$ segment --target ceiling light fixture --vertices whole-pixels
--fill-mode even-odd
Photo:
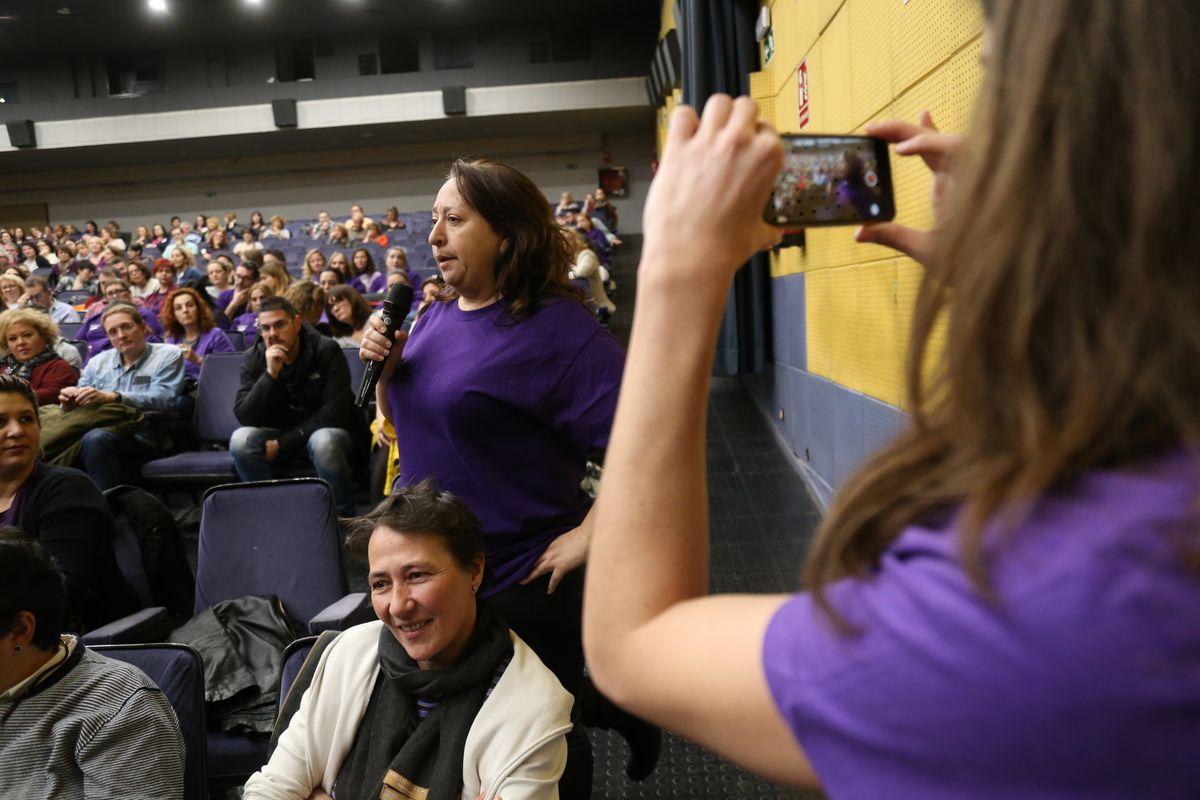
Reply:
[[[168,9],[166,0],[147,0],[147,4],[150,10],[159,13],[166,13]]]

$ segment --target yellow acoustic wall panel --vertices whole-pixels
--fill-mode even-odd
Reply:
[[[809,123],[803,131],[817,133],[860,132],[867,120],[893,118],[915,120],[922,109],[929,109],[941,130],[960,132],[968,129],[981,74],[979,62],[982,23],[978,0],[775,0],[771,3],[777,50],[771,72],[778,90],[773,108],[775,124],[783,131],[792,130],[796,67],[807,58],[810,98]],[[855,244],[851,227],[809,229],[804,249],[784,250],[772,263],[773,276],[805,272],[808,371],[892,404],[904,403],[903,366],[913,305],[922,272],[920,265],[885,248]],[[932,224],[929,173],[919,160],[892,157],[898,223],[925,228]],[[939,326],[930,350],[936,354],[944,344],[944,326]]]
[[[832,372],[833,355],[832,350],[832,333],[833,327],[828,318],[831,312],[830,289],[830,271],[825,270],[805,274],[805,286],[806,306],[805,315],[808,370],[814,374],[830,376]]]
[[[895,91],[900,93],[935,69],[957,50],[979,36],[982,27],[981,4],[978,0],[897,0],[892,4],[897,11],[892,30],[892,72]]]
[[[850,97],[852,125],[857,126],[876,115],[889,105],[894,95],[891,74],[891,46],[892,22],[897,4],[894,0],[850,0],[847,11],[850,40]]]
[[[762,115],[783,132],[799,130],[798,66],[806,60],[810,98],[809,121],[803,132],[820,133],[860,132],[867,120],[893,118],[915,120],[922,109],[929,109],[942,131],[963,132],[969,127],[980,78],[980,37],[982,26],[979,0],[769,0],[775,43],[774,58],[750,78],[750,93],[758,101]],[[789,248],[771,256],[771,273],[774,278],[805,272],[805,322],[806,331],[808,371],[897,406],[904,403],[903,367],[915,298],[923,270],[917,263],[882,247],[855,244],[851,227],[809,229],[805,248]],[[932,224],[929,174],[919,160],[892,158],[898,223],[925,228]],[[680,101],[678,91],[659,115],[660,148],[670,110]],[[945,344],[945,324],[936,328],[930,350],[936,356]],[[674,25],[671,0],[665,0],[663,14],[663,34]]]
[[[897,285],[897,261],[893,259],[866,264],[855,270],[858,281],[858,312],[857,337],[860,350],[858,384],[863,392],[894,405],[900,405],[903,393],[903,346],[897,335],[898,298]]]
[[[857,388],[862,384],[862,349],[860,340],[859,289],[858,269],[846,267],[827,270],[829,311],[827,319],[831,352],[830,371],[826,377],[845,386]]]

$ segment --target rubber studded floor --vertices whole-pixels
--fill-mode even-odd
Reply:
[[[734,379],[718,379],[713,382],[708,419],[708,454],[712,587],[714,592],[784,592],[797,590],[803,555],[818,521],[818,513],[746,390]],[[657,770],[645,781],[634,784],[623,775],[628,749],[617,733],[589,729],[595,757],[593,800],[623,800],[637,798],[728,798],[733,799],[820,798],[820,794],[797,792],[776,786],[738,768],[691,743],[668,734]]]

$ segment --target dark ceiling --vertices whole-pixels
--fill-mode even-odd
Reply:
[[[412,27],[440,29],[455,28],[479,28],[496,22],[534,22],[578,29],[617,20],[658,33],[659,5],[651,0],[606,0],[602,2],[535,0],[260,0],[257,4],[244,0],[167,0],[168,14],[150,12],[146,0],[0,0],[0,61],[54,53],[112,53],[153,43],[158,47],[261,41],[264,35],[272,39],[329,36]]]

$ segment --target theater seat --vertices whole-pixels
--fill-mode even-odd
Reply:
[[[236,395],[240,382],[240,371],[243,358],[242,353],[215,353],[205,357],[202,364],[194,414],[195,428],[202,450],[186,452],[148,462],[142,468],[142,477],[151,484],[200,488],[237,480],[232,456],[227,449],[230,438],[240,424],[234,413]]]
[[[161,690],[175,712],[186,747],[184,800],[205,800],[208,796],[207,781],[208,777],[204,696],[204,669],[199,653],[185,644],[121,644],[88,646],[99,654],[135,666],[144,672]]]

